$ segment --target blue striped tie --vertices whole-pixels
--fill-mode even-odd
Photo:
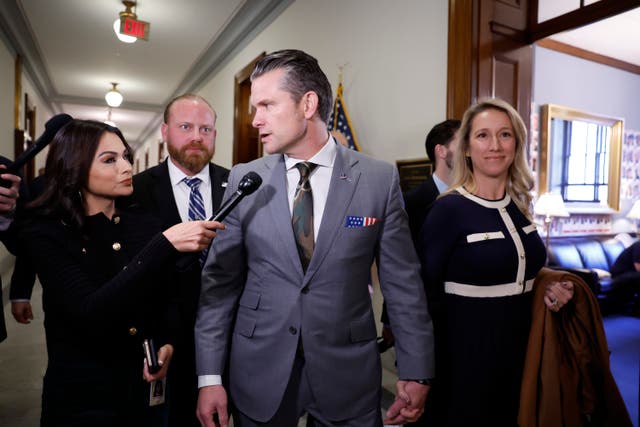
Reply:
[[[188,215],[190,221],[204,220],[205,216],[204,201],[199,189],[200,184],[203,183],[201,179],[196,177],[192,178],[185,177],[184,181],[190,188]],[[205,249],[200,253],[199,258],[200,265],[202,266],[206,260],[208,249]]]

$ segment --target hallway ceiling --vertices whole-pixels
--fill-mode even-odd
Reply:
[[[150,23],[149,40],[126,44],[117,39],[113,29],[114,21],[125,8],[120,0],[1,0],[0,5],[0,24],[10,42],[23,57],[23,74],[36,75],[34,85],[55,113],[64,112],[75,117],[105,121],[109,111],[103,95],[111,88],[110,82],[118,82],[118,90],[123,94],[124,103],[112,111],[112,119],[121,129],[129,142],[136,146],[157,132],[164,105],[177,94],[198,90],[207,80],[207,76],[228,57],[234,48],[248,41],[294,0],[138,0],[135,10],[138,19]]]
[[[189,91],[198,91],[207,81],[207,77],[240,47],[246,44],[295,0],[139,0],[135,11],[139,20],[150,22],[149,40],[126,45],[116,38],[112,25],[124,7],[120,0],[1,0],[0,8],[0,37],[6,37],[8,42],[23,58],[23,70],[35,77],[33,84],[55,113],[64,112],[79,118],[106,120],[108,109],[104,97],[112,82],[117,82],[125,102],[113,110],[112,119],[121,129],[130,143],[135,146],[155,135],[159,126],[164,105],[175,95]],[[640,65],[640,25],[640,9],[574,31],[552,36],[559,41],[635,64]]]

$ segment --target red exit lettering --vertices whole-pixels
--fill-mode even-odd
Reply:
[[[128,35],[146,40],[148,36],[147,33],[149,24],[144,21],[140,21],[129,18],[126,18],[122,26],[122,33]]]

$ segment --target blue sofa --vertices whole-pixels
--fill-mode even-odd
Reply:
[[[575,273],[584,279],[590,287],[600,302],[623,304],[633,301],[639,287],[637,281],[625,277],[611,278],[610,273],[610,268],[625,247],[621,241],[609,236],[580,236],[582,237],[552,238],[549,245],[549,267],[566,270]]]

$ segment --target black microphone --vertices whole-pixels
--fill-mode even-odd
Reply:
[[[69,114],[59,114],[54,116],[45,123],[45,129],[42,135],[30,146],[12,163],[4,170],[0,170],[0,174],[4,173],[17,174],[22,167],[35,156],[45,147],[50,143],[57,132],[68,123],[74,119]],[[7,181],[3,180],[2,185],[6,187],[11,184]]]
[[[262,179],[256,172],[250,171],[242,178],[238,186],[238,188],[224,204],[220,208],[216,214],[209,219],[209,221],[216,221],[221,222],[230,212],[244,197],[253,193],[262,183]]]
[[[262,184],[262,178],[255,172],[251,171],[245,174],[238,185],[238,189],[233,193],[214,215],[207,219],[209,221],[216,221],[221,222],[242,199],[246,196],[253,193]],[[181,257],[176,264],[178,271],[185,271],[199,258],[193,254],[198,255],[200,253],[189,253]]]

